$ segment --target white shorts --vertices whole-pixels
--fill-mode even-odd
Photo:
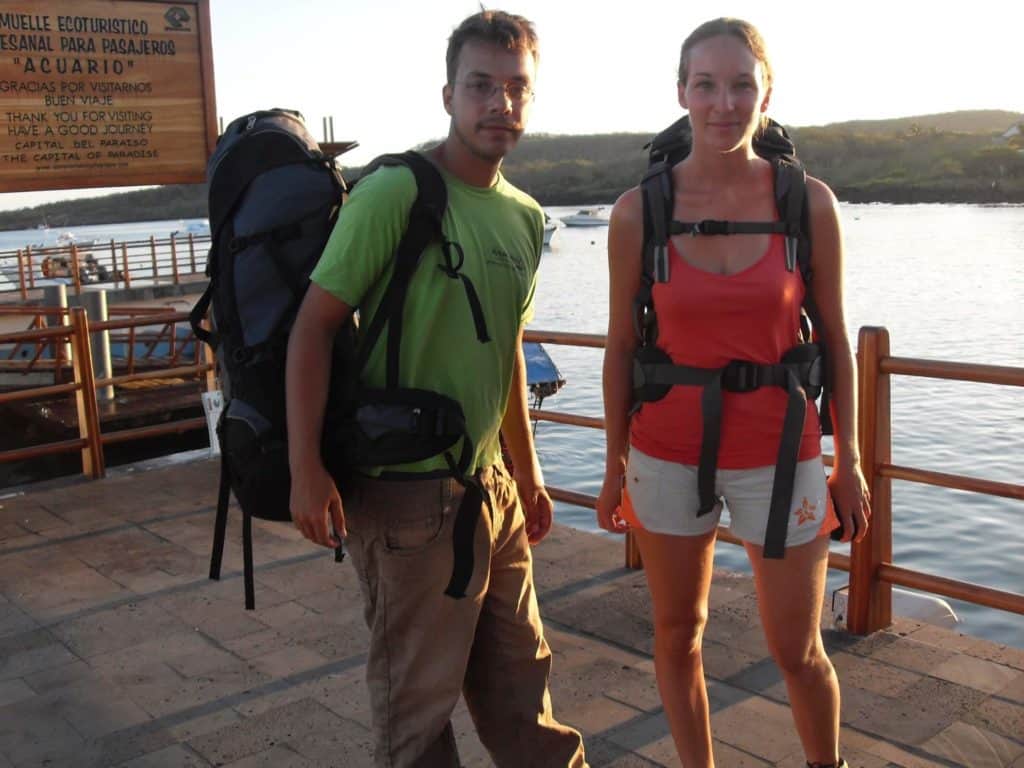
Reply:
[[[693,536],[706,534],[718,527],[724,503],[728,510],[730,519],[729,529],[738,538],[757,545],[764,545],[775,469],[775,465],[744,469],[717,469],[715,493],[719,500],[710,513],[699,516],[698,467],[649,457],[633,447],[630,452],[626,471],[621,514],[631,526],[662,534]],[[797,463],[786,542],[787,547],[808,543],[818,536],[830,533],[838,524],[828,493],[822,458],[818,457]]]

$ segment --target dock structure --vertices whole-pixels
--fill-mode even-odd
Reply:
[[[188,458],[112,470],[105,479],[52,481],[0,494],[0,768],[106,768],[310,766],[368,768],[372,765],[369,711],[364,679],[367,637],[355,572],[284,524],[255,521],[256,611],[243,610],[240,515],[231,515],[222,581],[207,579],[218,475],[218,462],[196,454]],[[1024,648],[1005,646],[900,619],[891,629],[862,638],[826,628],[826,646],[841,678],[843,754],[855,768],[955,766],[1024,768]],[[551,693],[558,718],[583,730],[590,765],[611,768],[678,765],[655,684],[650,603],[643,573],[623,568],[621,540],[557,526],[534,552],[536,584],[554,661]],[[792,723],[785,688],[762,638],[751,579],[721,570],[715,573],[704,651],[717,763],[722,768],[805,765]],[[466,768],[492,765],[462,704],[453,717],[462,760]]]

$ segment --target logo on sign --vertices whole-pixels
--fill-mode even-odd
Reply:
[[[187,31],[191,18],[186,9],[179,6],[173,6],[166,11],[164,17],[168,24],[168,31],[175,30]]]

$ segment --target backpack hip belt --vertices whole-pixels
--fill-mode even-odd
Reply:
[[[817,397],[824,384],[824,354],[819,344],[798,344],[788,351],[779,363],[763,364],[735,359],[722,368],[704,368],[674,364],[665,352],[653,346],[639,348],[634,358],[633,373],[634,399],[637,405],[662,399],[672,386],[700,386],[702,390],[701,402],[702,428],[700,458],[698,468],[699,516],[710,513],[718,501],[714,491],[720,438],[722,411],[722,392],[748,393],[765,386],[776,386],[785,390],[788,395],[773,484],[764,547],[764,557],[776,559],[784,556],[788,516],[806,413],[807,400]]]

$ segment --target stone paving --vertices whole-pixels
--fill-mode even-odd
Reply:
[[[372,765],[367,702],[363,681],[366,638],[354,572],[306,543],[289,525],[255,524],[257,611],[244,611],[238,516],[232,516],[222,582],[206,579],[218,466],[207,458],[171,465],[113,470],[104,481],[49,482],[0,499],[0,768],[39,766],[78,768],[187,768],[203,766],[367,768]],[[842,746],[851,766],[862,768],[952,766],[1024,768],[1024,651],[902,620],[891,629],[862,639],[828,629],[825,638],[843,687]],[[555,659],[552,689],[557,716],[583,730],[592,767],[678,766],[657,693],[653,671],[651,621],[643,574],[622,568],[622,542],[558,526],[534,554],[541,607]],[[803,766],[802,753],[792,726],[783,683],[761,639],[751,581],[742,575],[716,572],[705,649],[717,763],[720,767]],[[453,719],[466,768],[491,765],[461,704]]]

